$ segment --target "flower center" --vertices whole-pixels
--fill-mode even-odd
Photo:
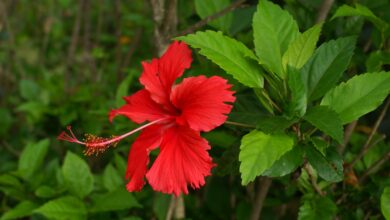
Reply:
[[[103,152],[111,146],[115,147],[119,141],[145,128],[162,122],[167,120],[171,118],[163,118],[148,123],[128,132],[119,136],[113,136],[110,138],[99,137],[94,135],[88,134],[85,135],[85,140],[81,141],[75,136],[71,128],[71,126],[67,126],[68,133],[64,131],[56,138],[59,140],[61,140],[82,145],[83,145],[87,148],[84,150],[84,154],[89,156],[94,154],[97,155]]]

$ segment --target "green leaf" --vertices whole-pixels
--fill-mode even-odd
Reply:
[[[116,189],[120,186],[124,186],[124,178],[120,176],[117,170],[110,164],[108,164],[105,169],[102,177],[103,183],[104,186],[107,190],[112,191]]]
[[[19,84],[20,94],[24,99],[31,100],[37,100],[37,99],[39,96],[40,91],[39,87],[36,83],[35,81],[23,79],[24,80],[21,80]]]
[[[265,132],[266,133],[278,133],[282,132],[286,129],[290,127],[292,124],[296,122],[296,120],[289,120],[284,117],[280,116],[257,116],[256,121],[258,121],[256,128]]]
[[[138,208],[142,207],[134,197],[131,193],[130,193],[123,187],[119,187],[118,189],[107,193],[106,194],[98,195],[93,196],[92,201],[93,199],[93,205],[90,211],[95,212],[104,212],[108,211],[125,210],[129,210],[127,209],[138,207]]]
[[[1,220],[20,219],[27,216],[31,215],[32,211],[38,207],[38,205],[30,201],[23,201],[10,210],[6,212],[1,216],[0,220]]]
[[[235,78],[244,85],[254,88],[263,88],[263,72],[255,60],[257,59],[251,50],[247,48],[244,44],[229,37],[225,36],[220,32],[210,31],[206,31],[204,32],[198,32],[185,36],[176,38],[185,42],[192,47],[200,49],[199,53],[205,56]]]
[[[381,211],[385,218],[386,219],[390,219],[390,186],[389,186],[385,188],[381,196]]]
[[[195,8],[198,15],[203,19],[220,11],[230,5],[230,0],[215,0],[211,1],[207,0],[196,0],[194,2],[195,4]],[[209,25],[222,31],[228,33],[233,20],[233,16],[232,13],[228,13],[210,22],[209,21]]]
[[[341,121],[345,124],[355,120],[377,108],[383,101],[390,92],[390,72],[380,72],[378,73],[368,73],[355,76],[346,82],[339,85],[327,93],[321,101],[321,105],[329,106],[332,109],[339,114]]]
[[[116,106],[119,107],[124,104],[125,104],[125,100],[124,102],[123,97],[127,96],[128,95],[128,91],[129,87],[131,84],[133,80],[133,75],[131,71],[126,78],[121,82],[117,89],[116,94]]]
[[[340,143],[344,142],[343,141],[343,129],[342,122],[338,114],[327,106],[316,106],[312,108],[311,108],[304,117],[304,119],[314,126],[319,129],[323,132],[336,140]]]
[[[72,152],[68,151],[65,158],[64,163],[62,167],[62,171],[65,182],[70,192],[79,197],[79,198],[83,198],[91,192],[93,188],[93,177],[91,172],[86,162],[78,156]]]
[[[52,188],[48,186],[42,185],[44,186],[41,186],[35,191],[35,195],[40,198],[50,198],[56,195],[56,191]]]
[[[295,68],[299,69],[306,63],[313,53],[316,47],[317,41],[318,41],[322,26],[322,24],[317,24],[302,34],[299,34],[297,38],[289,44],[287,50],[284,54],[282,60],[283,66],[286,71],[287,66],[291,66]]]
[[[291,100],[288,104],[287,109],[287,114],[290,116],[296,116],[300,118],[301,117],[305,114],[307,106],[307,100],[306,96],[307,96],[305,85],[302,79],[301,74],[298,70],[293,67],[288,66],[287,69],[287,81],[289,89],[291,93]]]
[[[39,208],[34,211],[34,212],[39,213],[50,219],[62,220],[75,219],[75,220],[80,219],[86,219],[87,211],[85,206],[83,202],[78,199],[74,197],[69,196],[65,196],[54,200],[52,200],[46,203]]]
[[[318,175],[327,181],[332,182],[338,182],[343,180],[343,161],[341,157],[334,149],[330,148],[327,149],[326,156],[325,156],[318,151],[314,146],[308,146],[304,149],[306,149],[306,155],[309,162],[312,166],[318,173]]]
[[[169,207],[172,197],[166,194],[156,193],[154,195],[153,211],[158,220],[165,220],[166,218]]]
[[[366,68],[368,72],[372,72],[381,71],[381,70],[383,67],[383,65],[389,65],[390,63],[390,52],[380,51],[375,51],[371,53],[366,61]]]
[[[259,58],[261,63],[265,65],[269,70],[284,78],[284,74],[282,64],[282,57],[291,42],[296,38],[299,33],[297,24],[290,14],[286,11],[282,10],[279,6],[265,0],[261,0],[258,5],[257,11],[254,15],[253,20],[254,44],[256,53]]]
[[[303,203],[301,207],[299,208],[298,219],[301,220],[332,220],[336,214],[337,212],[337,207],[335,203],[329,198],[328,197],[311,194],[308,194],[303,197]]]
[[[251,181],[255,180],[255,177],[261,175],[265,170],[269,168],[283,155],[287,152],[293,148],[294,142],[293,138],[292,138],[287,135],[283,134],[279,134],[269,135],[257,130],[253,130],[253,131],[243,137],[241,143],[239,156],[240,166],[240,171],[242,179],[242,184],[245,185]]]
[[[307,97],[309,101],[315,100],[321,97],[338,82],[343,73],[347,68],[354,51],[356,39],[355,37],[347,37],[345,38],[340,38],[336,40],[332,40],[328,42],[323,44],[315,51],[313,56],[309,60],[303,67],[301,71],[302,73],[302,77],[306,86],[307,92]]]
[[[388,28],[388,24],[383,20],[378,17],[368,8],[367,7],[360,4],[356,4],[354,8],[348,5],[343,5],[337,9],[336,13],[333,15],[332,19],[339,17],[350,16],[362,16],[374,24],[378,29],[379,30],[383,31],[387,29]]]
[[[5,108],[0,108],[0,119],[1,117],[0,124],[0,137],[7,134],[8,131],[12,124],[13,120],[12,116],[9,110]]]
[[[50,142],[47,138],[36,143],[31,143],[26,146],[21,155],[18,164],[18,171],[22,174],[23,178],[27,180],[32,177],[35,172],[40,168],[43,163],[45,157],[47,153]]]
[[[296,170],[303,162],[303,151],[301,147],[300,146],[296,146],[286,153],[278,160],[268,169],[263,173],[263,175],[271,177],[278,177],[286,175]]]

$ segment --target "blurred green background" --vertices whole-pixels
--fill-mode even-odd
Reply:
[[[158,57],[152,8],[150,1],[134,0],[130,1],[118,0],[1,0],[0,5],[0,212],[0,219],[149,219],[165,219],[171,202],[171,196],[153,192],[147,184],[140,193],[128,193],[125,188],[125,172],[129,147],[135,136],[122,141],[117,147],[97,156],[86,157],[82,154],[83,147],[55,140],[58,134],[70,123],[79,137],[85,132],[106,136],[123,133],[137,126],[124,117],[117,117],[112,125],[107,118],[108,111],[125,103],[121,98],[141,88],[138,79],[141,72],[141,61]],[[204,135],[210,142],[212,147],[211,154],[218,165],[204,187],[184,197],[186,219],[249,219],[252,208],[255,185],[241,186],[238,170],[238,154],[241,136],[246,133],[245,129],[229,126],[224,126]],[[236,38],[253,48],[252,41],[251,19],[258,1],[254,0],[244,1],[239,8],[197,29],[191,29],[196,22],[223,9],[232,3],[228,0],[177,0],[177,30],[170,32],[175,36],[186,30],[216,29]],[[357,50],[345,77],[368,70],[389,69],[390,60],[388,39],[382,48],[380,31],[361,17],[348,17],[331,20],[324,25],[321,42],[342,36],[359,35]],[[348,202],[340,204],[324,199],[317,203],[318,212],[333,212],[337,208],[341,219],[363,219],[369,210],[373,219],[381,219],[378,187],[382,187],[389,182],[388,165],[362,189],[350,188],[335,195],[334,201],[344,192],[348,192]],[[275,179],[265,203],[262,215],[264,219],[296,219],[301,202],[302,190],[296,173]],[[234,85],[238,99],[230,119],[233,120],[263,111],[254,101],[255,97],[252,91],[240,85],[215,65],[193,51],[194,62],[191,69],[185,72],[186,76],[202,74],[209,75],[222,75]],[[289,11],[298,22],[301,30],[305,30],[315,23],[322,0],[285,0],[276,2]],[[359,121],[359,125],[352,137],[347,158],[357,154],[378,114],[374,112]],[[352,4],[358,2],[370,8],[379,17],[390,22],[390,2],[386,0],[339,0],[332,5],[330,16],[341,4]],[[389,144],[383,139],[377,147],[372,149],[364,159],[361,169],[376,161],[389,150]],[[389,136],[390,119],[387,115],[379,131]],[[318,219],[327,219],[318,214]]]

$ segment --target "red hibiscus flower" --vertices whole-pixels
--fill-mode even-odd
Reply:
[[[189,68],[192,61],[191,51],[185,43],[173,42],[162,57],[158,59],[154,59],[150,62],[143,62],[143,72],[140,78],[140,83],[145,87],[132,95],[124,98],[127,103],[118,109],[112,110],[109,114],[110,122],[116,115],[122,115],[139,124],[148,121],[149,123],[123,135],[111,138],[102,138],[89,135],[84,142],[78,140],[69,127],[70,135],[64,132],[60,134],[59,139],[85,145],[87,155],[103,151],[108,147],[115,144],[120,140],[138,131],[142,130],[140,135],[132,145],[128,158],[126,177],[129,181],[126,187],[130,191],[140,191],[145,183],[144,176],[154,190],[177,195],[181,193],[188,194],[188,185],[195,189],[205,184],[205,177],[210,175],[211,168],[215,165],[208,153],[210,147],[207,141],[199,135],[201,131],[209,131],[224,123],[232,107],[231,103],[235,101],[234,92],[230,90],[231,86],[223,78],[216,76],[208,78],[204,76],[189,77],[182,80],[180,84],[174,85],[175,81],[183,74],[184,70]],[[152,166],[148,170],[149,153],[160,146],[160,152]]]

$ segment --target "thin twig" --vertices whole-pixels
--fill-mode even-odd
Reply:
[[[3,141],[2,144],[7,151],[8,151],[13,155],[17,157],[19,157],[21,153],[20,152],[16,150],[10,145],[5,141]]]
[[[320,189],[320,188],[317,183],[315,178],[314,177],[313,173],[311,169],[308,165],[309,164],[305,164],[303,167],[307,173],[310,179],[312,185],[314,189],[318,194],[322,196],[326,194]]]
[[[75,52],[78,44],[80,32],[82,16],[84,10],[85,0],[78,2],[79,6],[73,28],[71,40],[68,50],[68,52],[66,62],[65,82],[64,80],[65,88],[67,92],[69,89],[69,84],[71,77],[71,68],[73,65]]]
[[[263,208],[265,199],[268,193],[270,187],[272,183],[272,179],[268,177],[263,177],[259,178],[258,186],[256,191],[255,200],[251,214],[250,219],[251,220],[257,220],[260,218],[262,209]]]
[[[230,121],[225,121],[225,125],[226,124],[237,126],[249,128],[256,128],[256,126],[242,123]]]
[[[125,71],[131,61],[134,54],[137,49],[140,45],[140,43],[143,31],[143,28],[138,28],[135,33],[135,35],[128,51],[123,61],[123,62],[120,63],[120,67],[119,69],[121,73],[118,77],[121,80],[123,80],[123,77],[126,71]]]
[[[176,199],[174,195],[172,195],[171,200],[167,211],[166,218],[164,219],[169,220],[171,220],[173,216],[174,208],[175,210]]]
[[[361,151],[360,152],[349,165],[348,167],[349,169],[353,167],[356,163],[358,161],[367,153],[368,149],[375,145],[374,144],[370,144],[380,125],[383,120],[384,116],[385,116],[388,109],[390,105],[390,98],[388,98],[378,118],[375,123],[373,128],[370,134]]]
[[[365,181],[367,177],[376,171],[388,160],[390,160],[390,152],[384,155],[384,156],[369,167],[362,175],[359,179],[360,184],[361,183]]]
[[[181,32],[175,36],[171,36],[174,37],[190,34],[194,32],[198,29],[204,26],[211,21],[212,21],[234,10],[243,4],[246,0],[238,0],[220,11],[214,14],[207,17],[202,20],[191,26],[185,30]]]
[[[339,147],[338,149],[340,154],[343,154],[344,151],[346,146],[349,142],[354,130],[357,125],[357,119],[346,126],[344,134],[344,138],[343,142]]]
[[[320,23],[326,20],[327,17],[332,6],[334,2],[334,0],[323,0],[323,1],[318,12],[316,20],[316,23]]]

